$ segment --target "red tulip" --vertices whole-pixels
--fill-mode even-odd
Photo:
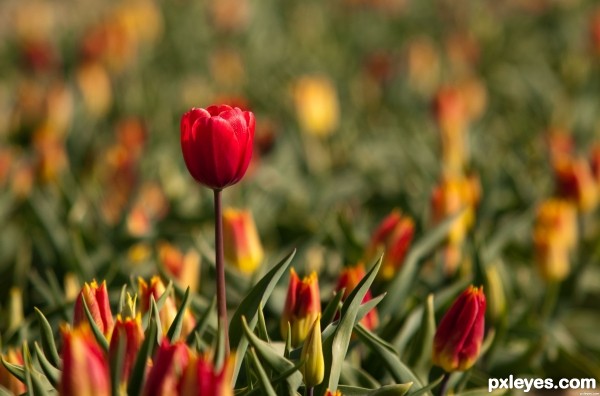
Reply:
[[[463,371],[471,367],[479,356],[484,334],[486,301],[482,286],[478,288],[471,286],[458,297],[442,319],[435,334],[433,348],[433,363],[443,368],[446,372]]]
[[[280,325],[281,334],[284,339],[287,337],[287,327],[289,321],[291,329],[291,342],[293,346],[298,346],[305,340],[315,320],[321,312],[320,295],[317,273],[313,272],[301,280],[292,267],[290,274],[290,279],[283,313],[281,318]]]
[[[99,286],[95,280],[88,284],[86,282],[75,302],[73,322],[74,326],[77,326],[84,322],[88,321],[84,309],[82,299],[84,299],[95,323],[105,336],[110,336],[113,329],[114,323],[112,313],[110,308],[107,289],[105,280]]]
[[[190,352],[189,349],[184,342],[177,342],[171,345],[168,340],[163,339],[153,359],[153,364],[148,373],[142,395],[147,396],[156,396],[177,395],[177,387],[182,374],[188,365]]]
[[[187,168],[196,181],[214,190],[219,190],[234,184],[241,180],[247,169],[252,156],[255,127],[254,113],[225,105],[211,106],[206,109],[198,108],[193,108],[182,116],[180,127],[182,151]]]
[[[135,318],[129,317],[124,318],[118,315],[115,324],[113,333],[110,340],[109,355],[112,358],[117,356],[120,345],[123,343],[125,351],[124,360],[121,375],[121,383],[127,383],[136,358],[139,350],[144,339],[144,335],[141,322],[141,316],[138,314]]]
[[[336,290],[340,290],[345,287],[343,299],[344,301],[358,285],[365,275],[365,269],[363,263],[358,263],[360,264],[351,267],[347,267],[342,270],[338,279]],[[379,321],[377,308],[372,308],[363,318],[360,323],[368,329],[373,331],[378,325]],[[371,289],[370,291],[369,289],[363,298],[362,303],[366,303],[372,299]]]

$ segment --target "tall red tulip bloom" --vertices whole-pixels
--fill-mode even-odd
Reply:
[[[433,363],[443,368],[447,372],[468,370],[475,362],[479,356],[484,334],[486,302],[486,298],[482,288],[471,286],[458,297],[442,319],[435,334],[433,348]]]
[[[182,151],[187,168],[196,181],[214,190],[219,190],[237,183],[244,175],[252,157],[255,126],[254,113],[225,105],[214,105],[206,109],[194,108],[185,113],[182,117],[180,126]]]

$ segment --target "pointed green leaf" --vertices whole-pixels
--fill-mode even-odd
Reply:
[[[119,395],[122,374],[125,360],[126,346],[126,341],[123,338],[117,339],[117,351],[116,355],[109,355],[110,360],[109,363],[110,369],[111,385],[111,389],[112,395]]]
[[[154,320],[150,320],[148,327],[145,333],[145,338],[137,355],[129,381],[127,389],[127,394],[130,396],[137,396],[141,393],[145,375],[147,361],[152,355],[158,329],[156,322]]]
[[[229,327],[229,334],[230,344],[232,348],[240,357],[244,356],[247,345],[247,340],[243,337],[242,316],[248,318],[249,325],[253,328],[257,319],[257,312],[260,306],[264,306],[280,278],[288,268],[295,254],[295,249],[283,259],[268,272],[250,291],[238,307],[231,320]],[[241,365],[242,359],[236,359],[232,380],[234,384],[237,380],[238,375]]]
[[[171,343],[175,342],[180,336],[184,317],[190,301],[190,288],[188,287],[185,292],[181,305],[167,333],[167,337]]]
[[[277,396],[275,391],[271,384],[270,380],[267,375],[258,358],[253,348],[250,348],[249,353],[251,361],[253,365],[259,381],[261,385],[261,394],[269,396]]]
[[[333,297],[327,305],[322,314],[321,319],[321,327],[324,328],[328,326],[333,321],[338,310],[346,288],[344,288],[334,293]]]
[[[422,379],[426,379],[430,369],[431,354],[436,327],[433,294],[429,294],[425,303],[419,330],[411,343],[411,348],[407,360],[417,376]]]
[[[54,387],[58,386],[60,379],[61,371],[52,365],[47,358],[38,343],[34,341],[34,348],[41,368],[48,380]]]
[[[262,304],[259,308],[258,313],[258,327],[257,325],[258,333],[259,337],[267,342],[267,343],[270,342],[266,325],[266,322],[264,316]]]
[[[195,326],[186,339],[186,343],[189,345],[194,341],[196,337],[202,337],[203,334],[208,324],[210,316],[214,312],[216,305],[216,297],[213,297],[210,304],[204,311],[202,315],[198,320]]]
[[[50,325],[43,313],[37,308],[34,308],[35,313],[39,324],[40,329],[41,341],[43,350],[50,364],[51,364],[55,367],[60,367],[61,361],[56,346],[53,333]]]
[[[150,312],[152,316],[152,321],[153,319],[156,324],[157,329],[156,336],[156,343],[160,343],[163,337],[162,323],[161,322],[159,310],[157,303],[155,301],[153,296],[151,294],[150,299]]]

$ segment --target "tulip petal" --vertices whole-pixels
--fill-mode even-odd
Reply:
[[[222,104],[220,105],[214,105],[210,106],[205,110],[212,116],[218,116],[222,113],[227,111],[232,110],[232,107],[228,105]]]

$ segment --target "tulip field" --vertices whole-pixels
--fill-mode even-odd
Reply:
[[[495,1],[405,0],[260,1],[256,0],[90,0],[84,1],[2,0],[0,10],[0,395],[269,395],[339,396],[374,395],[419,396],[529,394],[600,395],[600,4],[591,0],[499,0]]]

